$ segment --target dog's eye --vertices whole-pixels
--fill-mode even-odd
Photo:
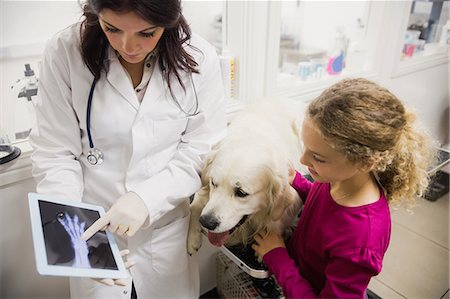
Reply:
[[[243,198],[241,197],[245,197],[248,196],[248,193],[245,192],[241,189],[240,188],[236,188],[235,191],[235,196]]]

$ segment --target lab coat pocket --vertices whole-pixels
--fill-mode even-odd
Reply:
[[[182,119],[166,120],[162,120],[154,121],[154,133],[155,141],[158,147],[162,148],[178,144],[186,129],[188,120],[187,118],[180,118]]]
[[[188,257],[186,248],[187,232],[189,224],[189,215],[185,216],[185,217],[178,219],[167,225],[154,230],[152,234],[151,246],[152,264],[154,270],[160,274],[171,275],[180,273],[186,270],[188,263]]]

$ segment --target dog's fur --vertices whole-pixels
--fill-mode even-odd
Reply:
[[[201,225],[209,230],[208,234],[211,244],[218,246],[250,243],[255,234],[266,230],[276,232],[285,236],[292,232],[293,225],[301,207],[301,201],[297,193],[288,183],[289,162],[297,169],[302,147],[299,133],[304,109],[299,103],[289,100],[276,100],[272,99],[247,108],[232,120],[226,136],[206,160],[202,175],[202,187],[195,195],[191,207],[191,215],[187,246],[191,255],[201,247]]]

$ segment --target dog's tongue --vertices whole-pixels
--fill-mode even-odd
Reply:
[[[227,232],[219,233],[208,232],[208,238],[211,244],[217,247],[223,246],[225,242],[229,236],[229,231],[225,231]]]

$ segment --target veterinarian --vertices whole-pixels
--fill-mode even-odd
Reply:
[[[365,79],[346,79],[330,87],[308,106],[302,130],[304,149],[300,162],[307,166],[315,183],[308,182],[299,172],[291,170],[291,184],[306,202],[294,233],[286,246],[281,236],[270,233],[255,236],[254,249],[275,276],[287,298],[367,298],[366,291],[371,278],[381,272],[383,258],[389,244],[391,229],[389,204],[413,204],[416,195],[425,191],[428,183],[427,170],[433,159],[432,143],[426,135],[412,128],[414,117],[392,93],[376,84]]]
[[[198,36],[192,33],[182,14],[180,0],[118,0],[110,1],[88,0],[84,7],[84,20],[56,34],[47,44],[40,69],[39,96],[36,106],[37,128],[32,131],[31,140],[34,150],[32,156],[33,174],[37,181],[37,192],[103,206],[107,212],[82,236],[86,240],[99,229],[106,229],[117,234],[119,248],[130,250],[129,259],[136,263],[131,269],[131,279],[122,286],[108,286],[88,278],[70,278],[70,290],[72,298],[136,298],[199,298],[199,278],[197,265],[186,253],[186,241],[189,219],[189,197],[201,187],[199,174],[204,157],[215,143],[223,137],[226,127],[224,99],[218,58],[214,47]]]

